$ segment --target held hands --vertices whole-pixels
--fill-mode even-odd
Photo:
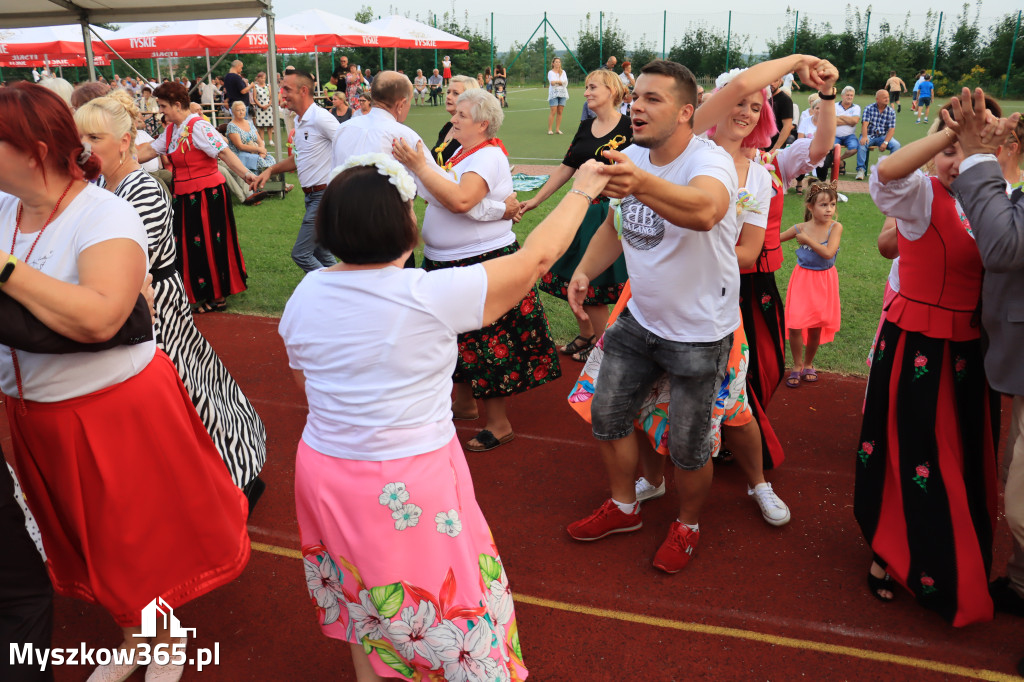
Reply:
[[[590,283],[589,278],[576,270],[567,288],[567,299],[571,309],[574,314],[579,320],[584,322],[589,320],[589,316],[585,311],[583,305]]]
[[[590,196],[596,198],[605,191],[610,184],[612,176],[605,173],[603,169],[613,168],[616,166],[608,166],[591,159],[584,163],[574,174],[573,188],[584,192]],[[617,154],[625,159],[628,158],[618,152],[604,152],[608,155],[612,153]],[[630,162],[630,167],[637,168]]]
[[[944,109],[941,113],[947,128],[955,134],[960,144],[965,157],[975,154],[984,153],[995,154],[1017,124],[1020,114],[1016,112],[1007,118],[997,118],[985,108],[984,92],[979,88],[975,89],[972,98],[970,90],[964,87],[959,98],[955,97],[951,100],[953,115]]]
[[[395,138],[392,142],[392,153],[395,159],[407,167],[409,171],[417,175],[423,170],[426,163],[422,141],[417,141],[416,148],[412,148],[403,138]]]
[[[823,76],[828,73],[827,67],[835,70],[827,60],[823,60],[813,55],[799,55],[799,62],[794,70],[802,83],[814,88],[821,90],[827,86],[827,83]]]
[[[502,220],[512,219],[514,223],[518,223],[521,218],[523,212],[522,205],[517,199],[517,193],[513,192],[504,200],[506,207],[505,211],[502,217]]]
[[[257,176],[250,173],[246,174],[246,179],[251,190],[255,192],[260,190],[263,188],[270,176],[270,169],[266,169]]]
[[[824,86],[818,89],[822,92],[828,93],[834,88],[839,79],[839,74],[838,70],[832,63],[827,60],[821,60],[813,67]]]
[[[644,180],[645,172],[641,170],[623,153],[615,150],[606,150],[601,153],[605,158],[613,161],[613,165],[603,165],[591,160],[580,167],[576,174],[576,182],[575,186],[593,196],[602,193],[611,198],[622,198],[634,194]],[[590,171],[606,179],[606,185],[593,193],[586,190],[582,184],[581,170],[591,165]]]

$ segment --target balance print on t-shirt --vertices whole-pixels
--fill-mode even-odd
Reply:
[[[626,243],[634,249],[644,251],[651,250],[660,244],[664,237],[665,229],[665,220],[650,208],[631,195],[622,200],[621,204],[622,226],[622,236]]]

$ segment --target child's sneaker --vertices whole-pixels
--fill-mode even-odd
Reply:
[[[678,572],[687,566],[691,559],[699,540],[700,532],[692,530],[684,524],[677,521],[672,523],[667,536],[654,557],[653,566],[667,573],[673,574]]]
[[[641,502],[657,498],[665,495],[666,486],[664,477],[660,485],[655,486],[642,476],[635,482],[636,501]]]
[[[607,499],[604,504],[587,517],[571,524],[567,528],[568,533],[575,539],[581,541],[595,541],[615,533],[625,533],[640,529],[642,525],[639,504],[635,504],[635,511],[631,514],[623,513],[612,499]]]

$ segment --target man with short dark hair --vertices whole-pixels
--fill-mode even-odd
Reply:
[[[246,104],[247,112],[249,101],[248,94],[252,88],[252,85],[248,83],[242,75],[243,62],[239,60],[234,60],[231,65],[230,71],[223,77],[226,105],[229,110],[235,101],[241,101]]]
[[[698,518],[711,486],[712,410],[726,370],[734,331],[739,327],[739,270],[735,249],[740,227],[733,203],[739,186],[732,157],[712,142],[693,135],[692,120],[696,105],[696,81],[687,67],[659,59],[644,66],[636,82],[632,110],[633,144],[624,151],[604,153],[615,164],[601,169],[612,177],[604,193],[623,200],[596,232],[572,278],[567,295],[576,315],[583,314],[582,302],[591,281],[624,252],[631,277],[632,296],[625,310],[604,335],[604,354],[591,412],[593,434],[599,441],[611,484],[611,498],[590,516],[567,526],[572,538],[586,542],[642,527],[634,480],[639,455],[631,424],[656,378],[666,372],[671,382],[669,454],[677,468],[675,477],[680,499],[679,515],[654,558],[654,567],[672,574],[687,566],[699,538]],[[621,240],[615,225],[621,225]]]
[[[260,190],[271,175],[288,172],[296,172],[305,197],[305,213],[291,255],[294,262],[306,272],[334,265],[336,261],[332,254],[317,243],[315,233],[315,220],[323,192],[326,188],[333,167],[331,142],[340,125],[331,113],[314,103],[314,81],[311,74],[294,69],[285,76],[282,83],[281,95],[284,105],[296,114],[293,155],[283,159],[261,173],[251,184],[254,190]]]

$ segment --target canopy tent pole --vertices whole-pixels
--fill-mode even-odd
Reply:
[[[275,152],[277,160],[283,160],[286,152],[281,139],[279,101],[277,81],[276,58],[276,36],[274,19],[275,15],[268,11],[263,12],[267,22],[268,53],[269,59],[268,79],[270,83],[273,127],[273,131],[275,143]]]
[[[96,77],[94,61],[94,57],[88,20],[84,18],[80,21],[83,34],[83,41],[89,76],[89,81],[95,81]]]
[[[113,53],[115,57],[125,63],[126,66],[141,79],[145,81],[145,77],[136,69],[130,64],[115,50],[90,26],[89,27],[90,31]],[[113,74],[113,63],[111,63],[112,72]]]
[[[209,48],[205,48],[205,54],[207,69],[207,80],[210,87],[212,90],[212,71],[210,61],[210,57]],[[214,104],[211,111],[211,119],[214,126],[217,126],[216,113],[217,108],[216,105],[216,98],[214,98]],[[203,79],[199,79],[200,82]]]
[[[317,47],[318,46],[314,45],[314,55],[316,78],[315,90],[319,89],[321,97],[322,96],[323,90],[321,83],[321,79],[319,69],[319,64]]]
[[[160,58],[155,58],[156,64],[157,76],[156,76],[158,84],[162,82],[162,77],[160,65]]]
[[[393,70],[397,72],[398,71],[397,66],[397,46],[393,48]]]

